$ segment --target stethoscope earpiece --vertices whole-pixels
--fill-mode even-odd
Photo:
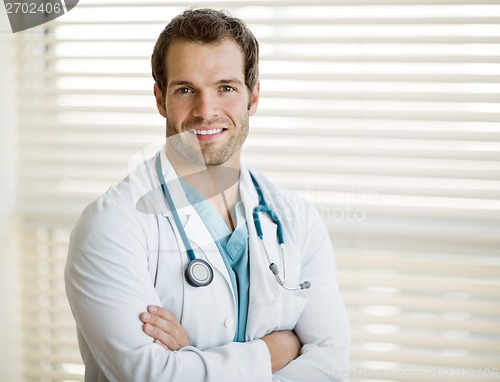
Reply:
[[[275,277],[275,278],[279,285],[285,289],[285,290],[292,291],[308,289],[311,287],[311,282],[307,281],[302,282],[299,286],[295,287],[291,287],[287,286],[284,282],[279,276],[279,271],[278,266],[274,263],[269,264],[269,268]]]
[[[202,259],[197,258],[190,261],[185,271],[186,280],[191,286],[196,287],[203,287],[207,286],[212,282],[213,278],[213,269],[206,261]]]
[[[309,289],[311,287],[311,283],[309,281],[305,281],[301,283],[300,286],[301,289]]]

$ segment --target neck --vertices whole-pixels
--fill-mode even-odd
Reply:
[[[222,165],[205,166],[203,159],[196,161],[191,161],[181,157],[181,155],[167,143],[166,152],[167,157],[176,172],[177,176],[185,181],[207,200],[211,203],[232,231],[236,228],[235,204],[240,200],[239,187],[240,163],[240,153],[238,152]]]
[[[239,187],[239,176],[237,180],[229,187],[225,190],[218,193],[214,193],[214,197],[208,199],[212,205],[219,213],[231,231],[234,231],[236,227],[236,214],[235,207],[236,203],[240,200]],[[214,180],[212,184],[217,184]],[[209,174],[213,173],[209,170]]]

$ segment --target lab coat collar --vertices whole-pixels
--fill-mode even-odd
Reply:
[[[141,163],[135,168],[129,172],[128,179],[130,186],[133,199],[137,210],[141,213],[158,215],[160,214],[166,217],[172,217],[172,213],[169,208],[163,195],[156,167],[156,154],[153,157]],[[190,215],[190,210],[184,211],[189,204],[173,167],[168,160],[165,153],[165,146],[163,146],[159,152],[163,176],[166,184],[177,208],[179,215]]]
[[[179,216],[191,216],[195,211],[188,200],[186,196],[181,183],[175,170],[166,155],[165,146],[163,146],[159,153],[163,175],[165,182],[176,207]],[[172,217],[172,212],[166,204],[162,210],[162,215],[168,217]],[[183,221],[184,225],[187,222]]]

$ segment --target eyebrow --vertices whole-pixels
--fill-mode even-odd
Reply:
[[[183,85],[192,86],[193,84],[193,83],[189,81],[179,80],[175,80],[168,83],[167,86],[185,86]]]
[[[217,85],[228,84],[234,83],[242,85],[244,84],[242,81],[236,78],[229,78],[227,79],[220,79],[213,84]],[[193,82],[184,80],[173,80],[166,86],[194,86]]]
[[[243,85],[243,82],[240,80],[236,78],[232,78],[228,79],[222,79],[216,82],[216,84],[222,84],[235,83]]]

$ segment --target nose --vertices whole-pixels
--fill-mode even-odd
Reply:
[[[204,120],[208,120],[219,115],[219,105],[216,94],[211,94],[208,92],[198,92],[196,96],[194,105],[193,110],[193,116]]]

